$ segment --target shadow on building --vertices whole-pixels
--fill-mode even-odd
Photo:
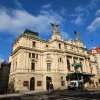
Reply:
[[[0,94],[8,93],[7,92],[8,86],[9,76],[10,70],[10,66],[11,64],[6,62],[2,62],[0,65]]]

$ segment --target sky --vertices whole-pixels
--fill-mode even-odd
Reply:
[[[75,39],[75,36],[74,31],[76,31],[80,33],[80,38],[89,50],[90,49],[96,47],[100,47],[100,0],[0,0],[0,60],[4,60],[9,58],[10,55],[12,50],[12,46],[14,41],[25,29],[29,29],[36,32],[39,32],[40,37],[47,40],[51,36],[52,32],[51,26],[50,23],[56,23],[60,25],[60,31],[62,36],[65,40],[74,39]]]

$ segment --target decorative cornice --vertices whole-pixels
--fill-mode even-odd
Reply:
[[[54,52],[63,53],[67,53],[79,56],[86,57],[87,58],[89,56],[86,55],[77,53],[70,51],[65,50],[63,51],[56,49],[52,49],[42,50],[34,48],[25,47],[21,46],[17,47],[13,52],[12,55],[14,55],[18,50],[22,49],[34,51],[41,52],[41,53],[46,52]]]
[[[83,49],[83,50],[87,51],[87,48],[81,47],[74,44],[69,43],[63,40],[59,40],[55,39],[51,41],[48,41],[48,43],[56,41],[59,42],[66,44],[64,45],[69,45],[74,47]]]

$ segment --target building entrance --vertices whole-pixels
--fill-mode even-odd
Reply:
[[[35,78],[33,76],[30,80],[30,90],[35,90]]]
[[[47,76],[46,79],[46,89],[49,90],[50,82],[52,82],[52,78]]]

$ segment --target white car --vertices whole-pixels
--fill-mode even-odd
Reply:
[[[70,83],[68,85],[68,89],[82,89],[83,88],[83,84],[82,80],[72,80],[74,81],[70,81]]]

